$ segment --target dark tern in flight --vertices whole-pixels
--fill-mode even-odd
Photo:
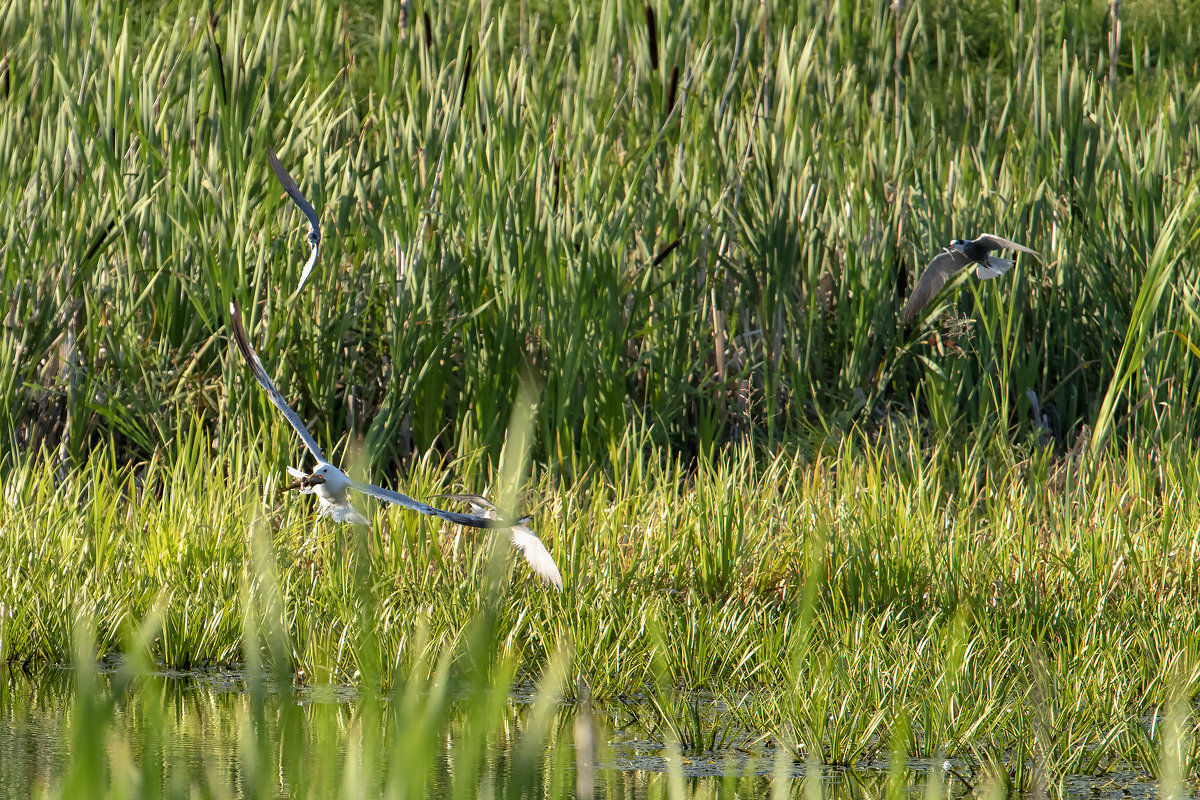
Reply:
[[[321,449],[299,416],[288,404],[269,378],[258,356],[251,345],[244,329],[236,301],[231,300],[230,307],[232,336],[238,349],[249,365],[255,378],[267,393],[272,402],[288,421],[317,463],[311,474],[288,466],[288,471],[297,481],[283,490],[288,491],[295,489],[305,494],[315,493],[319,501],[321,514],[332,517],[336,521],[367,525],[369,520],[350,504],[347,497],[348,490],[352,489],[423,514],[436,516],[449,522],[477,528],[508,528],[518,523],[509,520],[457,513],[438,509],[397,492],[355,481],[324,459]]]
[[[922,274],[904,307],[902,315],[905,322],[911,321],[918,313],[938,292],[952,275],[973,264],[976,268],[976,277],[982,280],[998,277],[1011,269],[1016,261],[989,254],[993,251],[1008,249],[1026,253],[1039,257],[1039,253],[1015,242],[990,234],[984,234],[973,240],[954,239],[946,249],[931,261]]]
[[[267,151],[268,159],[272,170],[286,192],[308,220],[310,226],[306,239],[311,249],[310,257],[306,263],[296,290],[300,291],[313,269],[318,255],[319,245],[321,239],[318,215],[313,207],[300,192],[296,181],[281,163],[272,147],[268,146]]]

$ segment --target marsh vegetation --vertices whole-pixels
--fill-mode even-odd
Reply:
[[[71,689],[41,691],[62,700],[66,759],[30,778],[48,796],[283,796],[568,795],[576,790],[582,709],[624,720],[679,760],[717,751],[821,769],[949,760],[974,792],[1063,791],[1072,777],[1132,773],[1178,794],[1198,777],[1200,668],[1200,415],[1200,194],[1200,11],[1182,2],[1124,4],[1116,70],[1109,72],[1109,14],[1096,2],[734,3],[717,11],[686,3],[373,3],[345,9],[302,0],[195,8],[13,2],[0,15],[1,280],[8,302],[0,330],[0,660],[3,721],[39,695],[14,676],[71,662]],[[227,308],[235,297],[273,379],[342,466],[418,497],[494,488],[522,454],[501,456],[514,420],[531,426],[526,507],[564,574],[562,595],[529,580],[499,540],[372,505],[370,530],[317,520],[307,499],[277,494],[301,450],[229,345]],[[229,729],[237,770],[173,762],[178,728],[154,671],[236,667],[242,677]],[[919,269],[950,240],[989,231],[1018,238],[1044,255],[987,284],[962,282],[908,326],[898,316]],[[303,292],[292,294],[308,254],[304,221],[270,174],[265,148],[274,146],[322,217],[321,257]],[[822,791],[781,768],[777,778],[703,784],[715,795]],[[315,712],[269,703],[313,687],[350,686],[355,702]],[[1059,423],[1045,447],[1028,419],[1027,387],[1054,406]],[[677,798],[694,789],[671,772],[650,791]],[[889,778],[868,791],[903,797],[908,782]],[[531,703],[513,711],[512,687],[528,686]]]

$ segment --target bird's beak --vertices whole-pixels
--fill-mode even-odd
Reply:
[[[289,491],[306,489],[319,484],[326,483],[325,478],[318,476],[309,476],[300,479],[285,487],[281,488],[280,493],[285,493]]]

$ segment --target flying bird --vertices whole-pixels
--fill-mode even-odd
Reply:
[[[1038,445],[1044,447],[1051,444],[1056,440],[1060,422],[1060,418],[1054,404],[1041,404],[1035,391],[1031,388],[1026,388],[1025,393],[1031,405],[1031,411],[1038,438]]]
[[[522,554],[532,571],[548,584],[562,591],[563,587],[562,577],[551,555],[539,537],[530,529],[523,524],[516,524],[508,529],[510,543]],[[495,519],[498,515],[496,506],[481,496],[472,494],[450,494],[439,496],[454,501],[468,503],[473,513]]]
[[[990,234],[984,234],[973,240],[954,239],[944,251],[934,258],[924,270],[903,309],[902,316],[905,322],[911,321],[918,313],[938,292],[952,275],[972,264],[976,265],[976,277],[982,280],[998,277],[1011,269],[1016,261],[991,255],[992,251],[1010,249],[1040,257],[1039,253],[1015,242]]]
[[[231,328],[234,341],[258,382],[295,431],[316,462],[316,466],[310,474],[289,466],[288,473],[298,480],[283,491],[299,490],[303,494],[315,493],[319,501],[320,513],[338,521],[365,525],[370,523],[366,517],[351,505],[347,496],[350,489],[370,495],[378,499],[457,524],[479,528],[508,528],[515,524],[510,520],[445,511],[421,502],[400,493],[377,486],[355,481],[325,459],[319,446],[298,415],[288,404],[269,378],[258,356],[252,347],[244,329],[236,301],[230,300]]]
[[[310,226],[306,239],[311,249],[310,257],[306,263],[296,290],[298,292],[303,286],[313,269],[318,255],[319,245],[321,239],[318,215],[313,207],[302,195],[295,180],[281,163],[272,147],[268,146],[267,151],[268,159],[272,170],[286,192],[308,220]]]

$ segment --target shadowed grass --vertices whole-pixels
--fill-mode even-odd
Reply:
[[[367,465],[395,465],[417,450],[496,458],[521,374],[539,383],[533,457],[569,478],[608,458],[632,424],[643,428],[644,443],[691,455],[749,433],[776,440],[817,421],[835,429],[916,408],[934,434],[971,435],[1020,420],[1026,386],[1056,404],[1068,443],[1086,423],[1097,447],[1110,437],[1191,435],[1200,365],[1172,330],[1196,340],[1195,156],[1200,144],[1196,9],[1163,2],[1125,16],[1119,86],[1107,84],[1106,14],[1099,4],[907,3],[903,18],[856,0],[823,5],[740,2],[720,12],[671,3],[653,5],[655,43],[648,42],[647,7],[609,0],[597,6],[440,4],[427,10],[393,2],[343,12],[301,0],[184,14],[16,5],[0,21],[9,66],[0,96],[0,195],[10,210],[0,258],[8,307],[0,334],[0,432],[11,449],[59,448],[75,464],[103,443],[123,462],[177,454],[178,429],[198,413],[221,434],[240,397],[241,364],[224,358],[226,302],[239,297],[273,373],[324,442],[365,440]],[[970,318],[974,333],[900,327],[896,313],[921,266],[950,238],[988,230],[1013,236],[1046,254],[998,282],[967,286],[947,298]],[[305,256],[304,225],[266,167],[266,145],[279,149],[322,214],[323,255],[307,291],[291,298]],[[905,103],[891,109],[898,45]]]

